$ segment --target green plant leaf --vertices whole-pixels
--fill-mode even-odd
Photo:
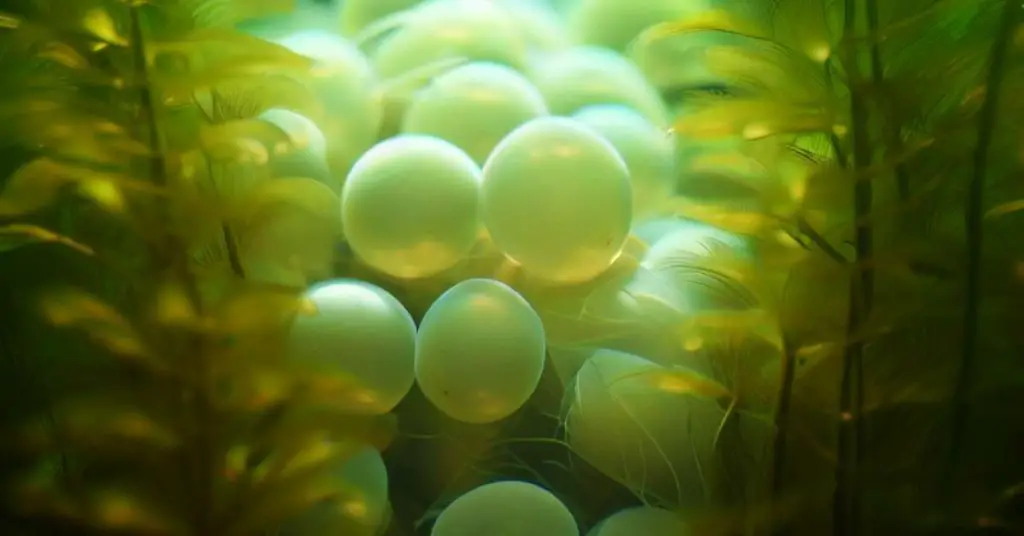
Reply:
[[[54,243],[66,246],[86,255],[93,255],[94,251],[89,247],[70,238],[58,234],[38,226],[26,224],[12,224],[0,227],[0,253],[11,251],[28,245],[44,243]]]

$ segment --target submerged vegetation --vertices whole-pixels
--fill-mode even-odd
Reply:
[[[6,324],[0,328],[2,534],[307,535],[489,534],[498,525],[550,536],[640,534],[748,535],[1017,534],[1024,530],[1022,308],[1024,301],[1024,5],[1003,0],[659,0],[628,10],[629,1],[348,0],[335,8],[277,0],[11,0],[0,10],[0,249]]]

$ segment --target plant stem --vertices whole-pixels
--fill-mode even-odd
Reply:
[[[979,314],[982,271],[984,230],[982,225],[984,190],[989,164],[989,155],[996,126],[999,98],[1004,77],[1009,45],[1024,9],[1017,0],[1005,0],[1000,29],[994,40],[990,54],[984,101],[978,119],[978,136],[973,155],[972,174],[969,181],[965,212],[967,251],[966,282],[960,367],[951,401],[950,440],[947,460],[943,467],[939,489],[946,507],[953,507],[954,473],[959,465],[969,413],[967,394],[973,379],[977,358],[977,343],[979,336],[980,321]]]
[[[852,337],[871,309],[874,272],[869,268],[857,272],[851,276],[846,350],[843,356],[839,406],[838,450],[833,511],[833,536],[855,535],[860,533],[860,492],[861,484],[859,471],[863,454],[862,406],[863,392],[863,342]],[[853,151],[850,171],[854,174],[854,207],[856,262],[860,263],[870,258],[873,252],[872,228],[865,223],[872,210],[872,183],[857,176],[860,171],[871,164],[872,152],[869,130],[867,103],[861,89],[857,51],[848,45],[843,62],[849,79]],[[845,0],[844,37],[851,38],[855,35],[857,4],[856,0]]]
[[[869,34],[872,81],[877,87],[884,79],[884,70],[881,55],[881,48],[878,43],[880,38],[877,0],[865,0],[865,4]],[[909,177],[905,166],[901,161],[894,165],[894,172],[899,200],[904,203],[910,199],[910,192]],[[899,126],[894,124],[887,118],[882,118],[885,122],[884,130],[888,147],[896,153],[902,155],[902,141]]]
[[[193,506],[193,533],[200,536],[216,534],[213,518],[213,472],[211,422],[212,409],[209,397],[209,374],[202,338],[190,333],[183,343],[181,358],[188,364],[189,378],[183,398],[193,417],[195,438],[191,454],[193,459],[192,475],[194,479]],[[166,160],[157,112],[158,101],[150,85],[149,71],[139,5],[133,5],[129,8],[133,62],[139,82],[139,95],[141,114],[148,127],[149,165],[149,177],[157,187],[166,188],[169,182]],[[197,286],[189,268],[186,250],[172,228],[168,227],[161,243],[156,244],[151,251],[159,269],[168,269],[176,284],[181,285],[195,314],[201,314],[201,301]],[[170,225],[169,206],[165,203],[158,206],[163,222]]]

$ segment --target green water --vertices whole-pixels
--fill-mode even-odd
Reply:
[[[1024,44],[1020,3],[995,0],[395,0],[298,1],[163,0],[156,2],[18,0],[0,4],[0,303],[5,312],[0,330],[0,535],[709,536],[1013,535],[1022,533],[1024,239],[1020,239],[1024,193]]]

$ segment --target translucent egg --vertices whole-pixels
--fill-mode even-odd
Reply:
[[[373,54],[373,61],[380,75],[388,80],[439,61],[460,58],[471,61],[491,61],[519,68],[526,60],[527,49],[515,24],[502,9],[490,3],[473,0],[435,0],[421,5],[408,12],[408,17],[399,28],[381,42]]]
[[[268,164],[271,176],[277,178],[288,178],[303,177],[317,180],[332,188],[336,186],[333,182],[326,158],[327,152],[327,139],[315,122],[297,113],[283,109],[271,109],[260,114],[259,119],[273,125],[281,130],[289,141],[276,147],[270,147]]]
[[[327,141],[327,160],[335,180],[333,185],[336,191],[340,189],[340,182],[360,155],[375,143],[383,121],[383,102],[376,76],[368,59],[353,45],[339,36],[323,31],[306,31],[295,33],[275,41],[294,52],[314,59],[317,63],[310,81],[313,90],[319,97],[325,109],[323,120],[319,124]]]
[[[342,31],[345,35],[354,36],[371,24],[387,16],[414,7],[423,0],[344,0],[341,4],[340,10],[341,26]]]
[[[524,77],[513,69],[495,63],[477,62],[456,68],[440,76],[414,96],[405,114],[402,130],[407,133],[430,134],[446,140],[465,150],[475,161],[482,165],[493,149],[508,133],[527,121],[547,114],[546,105],[538,90]]]
[[[565,428],[568,442],[575,453],[606,475],[624,485],[645,501],[686,508],[705,505],[706,486],[719,486],[721,476],[715,469],[714,437],[724,413],[715,400],[684,395],[673,383],[657,381],[667,369],[635,355],[609,350],[599,350],[584,363],[566,392]]]
[[[568,48],[571,44],[567,31],[560,17],[548,4],[545,0],[499,0],[499,4],[509,15],[518,28],[530,52],[549,52]]]
[[[613,145],[624,160],[629,170],[633,194],[634,221],[640,221],[659,213],[664,202],[673,192],[675,184],[675,168],[674,140],[665,130],[657,127],[633,109],[619,105],[596,105],[587,107],[574,114],[573,118],[598,132]]]
[[[717,248],[725,248],[730,255],[735,254],[740,259],[750,259],[752,245],[749,240],[714,227],[696,221],[680,220],[675,223],[674,229],[668,232],[653,244],[643,258],[642,267],[668,280],[679,293],[685,310],[690,311],[709,309],[728,309],[748,307],[752,298],[738,281],[730,281],[709,273],[704,264]]]
[[[298,517],[285,523],[281,528],[281,536],[305,536],[317,534],[343,534],[353,536],[376,536],[388,521],[388,478],[387,469],[379,452],[367,446],[347,460],[331,478],[342,490],[338,498],[318,504]]]
[[[589,105],[602,104],[621,104],[635,109],[659,128],[667,128],[669,122],[667,112],[659,94],[649,85],[635,65],[621,55],[611,50],[597,47],[574,47],[544,56],[532,66],[528,75],[544,95],[551,113],[559,115],[570,115]]]
[[[461,496],[444,509],[435,522],[430,536],[479,536],[500,534],[504,536],[579,536],[579,530],[572,515],[559,499],[543,488],[530,483],[514,481],[500,481],[478,487]]]
[[[573,36],[578,42],[590,45],[602,46],[623,52],[634,39],[649,27],[662,22],[674,22],[687,16],[711,9],[710,0],[645,0],[641,2],[625,2],[618,0],[580,0],[572,11],[570,17],[570,26]]]
[[[353,168],[342,191],[341,210],[342,221],[350,247],[362,261],[385,274],[404,279],[422,278],[442,272],[462,260],[476,243],[479,231],[480,168],[465,152],[448,142],[431,136],[403,135],[383,141],[365,153]]]
[[[351,378],[357,383],[358,394],[348,401],[351,410],[374,414],[382,414],[392,410],[408,392],[414,383],[416,328],[411,316],[397,299],[383,289],[362,281],[341,279],[322,283],[310,288],[305,295],[315,304],[316,313],[298,315],[292,326],[288,341],[289,356],[313,375],[328,378],[339,374],[341,379]]]
[[[506,418],[520,408],[531,396],[539,383],[545,360],[545,341],[543,325],[534,310],[516,291],[502,283],[487,279],[470,279],[457,284],[444,293],[433,303],[424,316],[418,332],[415,369],[417,382],[427,399],[437,408],[455,420],[476,424],[490,423]]]
[[[621,510],[605,519],[587,533],[587,536],[688,536],[692,534],[688,526],[679,515],[671,511],[658,508],[644,506]]]
[[[587,127],[568,118],[546,117],[533,120],[517,128],[497,146],[485,164],[481,215],[494,243],[526,272],[538,278],[561,283],[583,282],[595,277],[606,269],[618,256],[624,244],[632,222],[632,195],[627,166],[610,143]]]

